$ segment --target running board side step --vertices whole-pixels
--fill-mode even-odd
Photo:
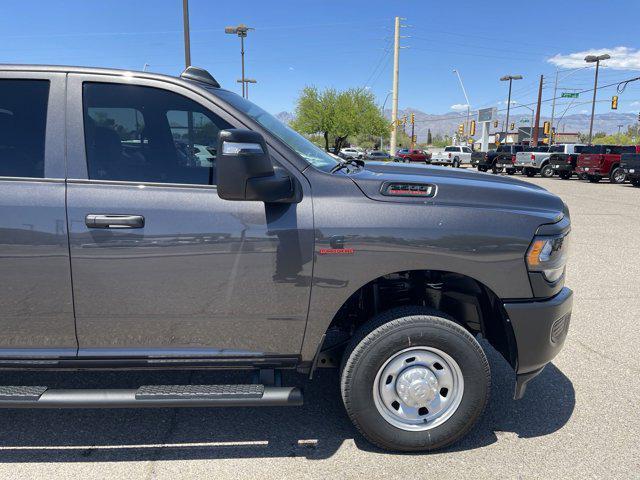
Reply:
[[[41,386],[0,386],[0,408],[143,408],[156,407],[160,408],[189,407],[224,407],[247,406],[251,407],[272,406],[299,406],[303,404],[302,391],[296,387],[279,387],[251,384],[244,385],[166,385],[144,386],[134,389],[51,389]]]

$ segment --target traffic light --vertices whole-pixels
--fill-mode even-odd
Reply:
[[[476,121],[474,120],[472,120],[470,124],[470,130],[469,134],[470,136],[474,136],[476,132]]]
[[[613,110],[617,110],[618,106],[618,96],[613,96],[611,102],[611,109]]]
[[[405,126],[407,121],[407,117],[405,116],[403,116],[402,119],[402,125]]]
[[[493,125],[494,128],[497,128],[499,123],[498,120],[494,120]]]
[[[414,113],[411,113],[410,116],[410,123],[413,125],[415,122],[415,117]]]
[[[417,142],[417,135],[413,135],[412,138],[412,142],[415,143]]]
[[[515,128],[515,124],[513,121],[511,124],[510,122],[509,129],[510,130],[514,130]]]
[[[460,135],[464,135],[464,124],[459,124],[458,129],[458,134]]]
[[[545,135],[549,135],[551,130],[550,123],[549,121],[545,121],[543,125],[543,131]]]

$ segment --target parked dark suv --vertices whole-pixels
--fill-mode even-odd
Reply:
[[[255,383],[236,385],[144,385],[128,389],[58,389],[24,379],[24,385],[0,386],[0,408],[289,406],[303,403],[301,386],[282,386],[280,369],[294,369],[311,379],[318,367],[339,367],[341,394],[349,417],[366,438],[383,448],[406,451],[440,449],[462,438],[478,420],[489,399],[490,367],[477,336],[482,335],[515,368],[517,397],[564,345],[571,313],[572,293],[564,284],[570,225],[569,211],[558,197],[537,186],[508,178],[442,168],[335,159],[251,102],[222,88],[208,72],[190,66],[179,79],[144,72],[41,66],[1,66],[0,75],[0,368],[16,370],[151,369],[255,369]]]

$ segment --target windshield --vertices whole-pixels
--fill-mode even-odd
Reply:
[[[276,118],[256,105],[234,93],[225,90],[215,89],[214,94],[221,98],[250,117],[292,149],[306,161],[315,167],[325,171],[329,171],[340,162],[315,145],[304,137]]]

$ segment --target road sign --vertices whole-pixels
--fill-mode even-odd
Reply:
[[[496,114],[496,109],[494,108],[487,108],[483,109],[478,110],[478,123],[487,122],[489,122],[493,120]]]
[[[579,98],[579,93],[575,92],[562,92],[561,94],[561,98]]]

